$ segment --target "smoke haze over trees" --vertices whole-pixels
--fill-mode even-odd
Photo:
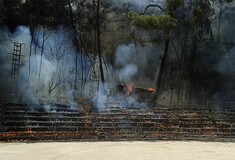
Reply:
[[[36,97],[45,97],[72,96],[85,97],[89,95],[88,90],[89,79],[94,61],[99,62],[96,71],[102,84],[108,88],[112,88],[122,82],[145,88],[157,88],[156,97],[150,97],[156,100],[171,91],[173,101],[207,101],[230,102],[235,100],[235,2],[231,0],[78,0],[0,0],[0,68],[1,72],[0,87],[0,95],[13,94],[13,87],[20,98],[32,100]],[[13,52],[13,42],[22,43],[22,56],[19,77],[15,83],[10,76],[12,56],[8,54]],[[171,98],[166,96],[168,101]]]

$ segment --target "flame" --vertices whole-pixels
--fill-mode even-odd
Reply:
[[[156,92],[156,89],[152,88],[151,88],[146,89],[150,92]]]
[[[29,133],[33,133],[32,128],[29,128],[27,132]]]
[[[127,87],[127,96],[130,96],[133,90],[133,84],[128,84]]]

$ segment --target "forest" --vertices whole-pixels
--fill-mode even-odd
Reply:
[[[39,101],[45,99],[62,99],[62,97],[78,97],[88,98],[97,96],[104,100],[115,93],[115,88],[120,84],[129,90],[129,86],[148,90],[152,88],[151,96],[144,97],[156,101],[164,101],[180,103],[187,102],[233,102],[235,98],[235,2],[231,0],[0,0],[0,68],[1,72],[0,87],[0,96],[2,100],[6,97],[24,101]]]

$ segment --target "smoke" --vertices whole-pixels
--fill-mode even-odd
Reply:
[[[144,46],[136,45],[136,46],[132,43],[128,45],[119,45],[117,48],[115,55],[115,67],[118,73],[119,82],[120,81],[122,81],[126,83],[132,83],[139,86],[146,87],[152,87],[153,81],[152,81],[156,70],[156,66],[158,62],[158,57],[160,52],[160,48],[158,45],[152,46]]]
[[[13,46],[13,42],[17,42],[22,43],[22,48],[21,50],[23,55],[25,56],[25,54],[27,51],[27,45],[30,39],[30,37],[29,30],[25,29],[27,28],[22,26],[20,27],[18,27],[16,31],[12,34],[6,27],[1,27],[0,30],[1,39],[0,48],[0,67],[1,73],[0,73],[2,78],[0,80],[0,94],[3,96],[15,94],[16,90],[14,89],[18,87],[17,80],[16,82],[11,78],[11,74],[12,70],[11,71],[12,63],[12,58]],[[15,95],[14,97],[10,97],[12,100],[12,102],[15,102],[16,98]],[[23,60],[21,64],[24,63]]]
[[[212,24],[213,26],[213,32],[217,37],[219,34],[220,38],[221,44],[217,45],[219,46],[217,51],[216,51],[219,56],[218,62],[216,66],[216,70],[220,75],[219,80],[219,84],[217,84],[215,92],[212,95],[212,101],[221,102],[229,102],[234,101],[235,97],[235,37],[234,33],[235,31],[234,26],[235,22],[234,13],[234,8],[235,2],[233,1],[234,2],[227,4],[230,6],[226,6],[221,12],[221,27],[219,31],[218,28],[218,19]]]
[[[127,83],[125,84],[131,83],[132,78],[138,71],[138,67],[134,64],[129,64],[127,65],[123,68],[120,70],[119,74],[119,78],[122,82]]]
[[[235,97],[235,47],[233,47],[230,51],[223,56],[221,58],[217,66],[217,70],[220,75],[221,75],[219,88],[218,91],[213,94],[212,99],[213,101],[220,102],[229,102],[234,101]]]
[[[118,46],[115,53],[115,65],[113,69],[115,70],[116,74],[115,85],[119,84],[122,82],[128,85],[132,85],[135,87],[141,87],[148,88],[152,87],[154,74],[155,74],[156,64],[158,63],[158,59],[161,47],[157,45],[148,46],[150,45],[143,46],[137,45],[132,43],[127,45],[123,44]],[[145,109],[148,105],[145,103],[138,102],[139,96],[133,92],[132,94],[128,96],[124,93],[117,94],[113,96],[106,90],[101,89],[98,94],[100,99],[99,98],[100,105],[96,105],[102,108],[111,102],[116,101],[117,107],[126,108],[136,108]]]
[[[115,63],[116,67],[117,65],[124,66],[131,62],[133,59],[132,48],[133,50],[134,45],[132,44],[128,45],[122,45],[118,46],[115,56]]]
[[[1,35],[7,35],[7,39],[1,41],[0,48],[1,55],[0,58],[1,63],[0,66],[2,79],[0,80],[2,83],[0,84],[1,92],[0,94],[15,94],[14,98],[24,102],[39,103],[43,99],[48,99],[45,101],[57,101],[57,97],[71,97],[74,92],[74,79],[76,72],[76,64],[77,62],[78,73],[77,79],[85,73],[81,72],[82,68],[86,70],[90,65],[87,60],[87,57],[83,56],[83,61],[81,64],[81,55],[76,52],[73,42],[73,34],[65,28],[59,27],[55,30],[49,30],[42,28],[35,28],[33,34],[27,26],[19,26],[14,33],[10,33],[6,28],[0,28]],[[21,55],[22,53],[19,78],[14,81],[10,76],[11,70],[12,55],[7,53],[12,53],[14,45],[12,42],[22,43]],[[77,54],[79,58],[75,62],[75,58]],[[75,106],[73,102],[69,102],[71,106]],[[77,88],[79,88],[80,84],[78,80]],[[34,36],[33,40],[31,45],[32,35]]]
[[[99,87],[96,99],[95,98],[94,102],[96,106],[99,111],[103,111],[107,109],[107,105],[108,101],[109,93],[107,92],[108,90],[107,84],[99,84]]]
[[[227,53],[222,57],[217,66],[217,70],[218,70],[220,74],[231,75],[235,73],[235,47],[233,48]]]
[[[137,45],[136,47],[133,43],[126,45],[119,45],[116,50],[115,55],[115,66],[109,68],[111,69],[104,72],[108,72],[111,77],[109,80],[109,84],[107,83],[103,84],[99,84],[99,88],[97,93],[95,94],[96,96],[93,101],[98,110],[101,111],[109,109],[110,105],[115,108],[115,107],[120,108],[136,108],[145,109],[147,105],[146,103],[140,103],[138,100],[138,95],[133,92],[129,97],[126,93],[115,93],[113,94],[110,90],[110,88],[116,88],[122,82],[126,84],[131,84],[135,87],[145,87],[147,88],[152,87],[153,82],[152,80],[154,75],[157,62],[160,51],[160,47],[156,45],[157,46],[143,46]],[[114,74],[110,71],[115,71]]]
[[[2,78],[0,87],[1,89],[1,94],[15,94],[15,99],[21,102],[25,102],[37,104],[44,102],[48,102],[53,103],[60,102],[68,104],[73,108],[77,108],[79,106],[71,99],[63,99],[60,97],[71,97],[75,95],[74,82],[76,68],[75,67],[77,62],[78,72],[77,79],[84,77],[88,77],[88,71],[82,75],[81,71],[82,69],[87,70],[91,67],[86,57],[83,57],[83,62],[81,61],[80,54],[76,52],[73,42],[73,33],[63,27],[59,27],[55,30],[51,30],[43,28],[35,28],[33,33],[30,31],[29,27],[23,26],[19,26],[14,33],[9,32],[7,28],[1,28],[1,35],[5,35],[9,40],[1,41],[0,48],[1,53],[0,58],[1,63],[0,66]],[[115,55],[115,66],[111,67],[109,64],[103,65],[105,69],[104,74],[109,83],[103,84],[98,84],[99,88],[96,94],[97,96],[94,100],[95,106],[100,110],[107,108],[107,104],[112,100],[120,102],[118,107],[143,106],[147,105],[137,102],[138,96],[134,94],[121,100],[113,95],[109,88],[115,88],[121,81],[128,84],[131,83],[143,87],[152,87],[152,82],[159,53],[159,46],[143,46],[131,44],[127,45],[119,45],[116,50]],[[23,43],[22,48],[22,54],[19,78],[14,82],[10,76],[12,56],[8,53],[13,53],[13,43],[10,41]],[[88,96],[88,83],[84,88],[80,88],[80,82],[78,79],[77,90],[82,90]],[[45,105],[44,108],[47,111],[55,110],[49,105]],[[76,54],[79,57],[76,63],[75,59]],[[99,66],[96,71],[98,74]]]

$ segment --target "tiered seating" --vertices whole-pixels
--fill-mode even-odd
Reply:
[[[191,139],[195,140],[202,139],[235,139],[235,110],[225,110],[219,109],[215,110],[203,109],[167,109],[159,108],[152,110],[148,110],[142,111],[138,109],[117,109],[98,112],[84,112],[65,105],[57,105],[53,104],[41,105],[29,105],[10,104],[5,105],[3,131],[0,135],[0,140],[7,141],[42,140],[40,141],[58,140],[62,140],[66,141],[71,140],[137,140],[172,139],[176,140]]]

